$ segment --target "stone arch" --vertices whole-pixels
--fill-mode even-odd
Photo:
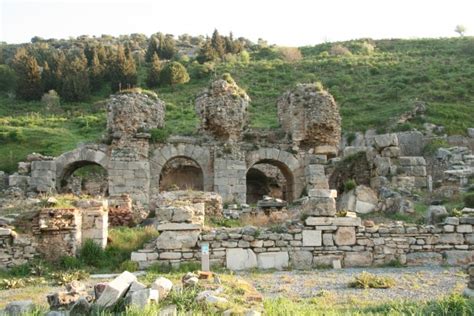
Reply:
[[[105,169],[108,173],[109,169],[109,159],[105,151],[106,150],[84,147],[82,147],[65,153],[55,159],[56,167],[56,187],[58,191],[63,187],[64,181],[74,173],[74,171],[78,169],[87,165],[98,165]]]
[[[200,191],[204,191],[203,171],[199,164],[193,159],[182,156],[176,156],[167,161],[162,168],[159,181],[159,190],[164,191],[169,190],[170,187],[175,186],[181,190],[186,190],[188,189]]]
[[[211,152],[207,148],[191,144],[185,144],[182,143],[178,144],[168,144],[155,149],[150,157],[151,183],[151,189],[157,191],[159,190],[159,183],[163,168],[166,164],[168,162],[176,158],[183,158],[192,160],[199,166],[202,171],[203,181],[203,187],[204,191],[212,191],[213,185]]]
[[[290,202],[299,197],[303,189],[303,185],[300,180],[301,178],[301,166],[299,161],[291,153],[273,148],[261,148],[261,149],[248,153],[246,157],[247,173],[254,165],[261,164],[269,164],[279,168],[286,180],[286,197]]]

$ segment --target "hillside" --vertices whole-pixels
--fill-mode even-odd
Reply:
[[[246,90],[252,101],[250,111],[251,126],[260,129],[270,129],[278,126],[276,99],[286,90],[297,83],[319,81],[332,93],[340,106],[343,122],[343,132],[360,131],[372,128],[382,131],[394,122],[400,114],[412,108],[416,99],[427,103],[426,122],[444,126],[448,134],[464,134],[467,127],[474,127],[474,37],[462,38],[406,40],[385,40],[371,41],[374,51],[363,51],[364,40],[338,43],[350,50],[351,55],[333,55],[329,53],[335,43],[330,43],[300,48],[303,58],[296,61],[285,61],[273,46],[251,50],[250,61],[245,63],[236,60],[215,64],[209,75],[203,75],[198,65],[188,58],[181,61],[189,71],[191,79],[188,83],[175,86],[159,88],[155,90],[167,105],[166,126],[161,138],[171,134],[191,135],[195,132],[198,121],[194,111],[194,97],[207,86],[213,78],[228,71],[239,85]],[[5,94],[0,97],[0,170],[11,172],[15,170],[17,162],[23,160],[27,154],[34,151],[49,155],[56,155],[73,148],[79,143],[98,140],[105,129],[105,115],[104,102],[111,90],[105,87],[86,102],[74,103],[61,102],[61,107],[47,110],[41,101],[20,101]],[[420,120],[395,127],[401,131],[420,127],[424,121]],[[145,86],[146,63],[139,65],[139,86]]]

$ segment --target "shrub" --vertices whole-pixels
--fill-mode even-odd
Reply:
[[[173,61],[166,64],[162,70],[160,74],[160,84],[167,85],[171,85],[187,83],[190,79],[188,73],[186,69],[183,65],[178,62]]]
[[[79,259],[87,265],[97,267],[104,267],[105,255],[104,251],[101,246],[96,243],[91,239],[87,239],[83,245],[79,252]]]
[[[395,281],[392,277],[375,275],[364,271],[360,274],[355,277],[354,281],[349,283],[349,287],[354,288],[365,288],[363,289],[372,288],[377,288],[381,289],[390,288],[395,285]]]
[[[340,44],[336,44],[332,46],[330,50],[330,55],[335,56],[351,56],[352,54],[348,48]]]
[[[67,270],[73,270],[82,268],[84,265],[78,258],[71,256],[63,256],[65,257],[61,257],[59,261],[60,267]]]
[[[472,208],[474,208],[474,193],[472,192],[470,192],[465,195],[463,199],[465,207]]]
[[[278,50],[282,59],[285,61],[290,62],[295,62],[299,61],[303,59],[303,57],[299,48],[295,47],[279,47]]]
[[[14,90],[15,86],[16,79],[16,75],[14,71],[9,67],[6,65],[0,65],[0,91],[2,91],[9,92]]]
[[[129,260],[126,260],[120,264],[120,269],[121,271],[125,271],[134,272],[138,270],[139,266],[138,267],[138,262],[133,261]]]
[[[41,97],[41,102],[45,105],[48,110],[59,107],[60,105],[60,98],[58,94],[55,90],[49,90],[48,93],[43,94],[42,99]]]
[[[344,192],[347,192],[352,190],[356,188],[357,184],[355,180],[351,179],[347,180],[344,184]]]
[[[433,155],[437,150],[438,149],[444,147],[449,147],[449,144],[443,139],[435,139],[431,141],[423,148],[423,154],[426,155]]]

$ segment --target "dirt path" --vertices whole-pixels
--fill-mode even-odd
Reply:
[[[467,284],[466,275],[460,268],[426,267],[412,267],[410,268],[383,268],[326,270],[304,271],[282,271],[271,273],[240,273],[239,275],[251,283],[267,298],[279,297],[296,298],[309,298],[324,295],[330,295],[339,303],[348,303],[360,300],[369,300],[381,303],[396,300],[409,300],[422,301],[434,299],[455,292],[461,292]],[[349,288],[348,284],[355,276],[363,271],[367,271],[374,274],[394,277],[396,281],[395,287],[388,289],[357,289]]]

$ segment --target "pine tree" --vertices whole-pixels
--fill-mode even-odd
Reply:
[[[167,85],[172,85],[184,83],[189,82],[190,78],[185,67],[178,62],[168,62],[160,73],[160,84]]]
[[[148,73],[146,81],[148,87],[153,88],[159,85],[159,81],[161,69],[161,63],[157,54],[155,53],[152,58],[152,62],[148,71]]]
[[[150,39],[148,47],[146,53],[145,58],[146,62],[152,62],[154,55],[158,53],[158,48],[159,44],[158,39],[154,36],[153,35]]]
[[[61,89],[63,78],[64,70],[66,63],[66,57],[63,51],[60,51],[55,54],[54,54],[52,59],[52,63],[50,66],[52,73],[52,85],[53,89],[57,91],[61,91]]]
[[[220,58],[223,58],[225,54],[226,50],[225,49],[225,41],[223,37],[218,33],[217,29],[215,29],[212,36],[211,41],[212,46]]]
[[[41,71],[36,59],[24,48],[19,48],[16,53],[12,61],[13,68],[17,76],[16,95],[21,98],[27,100],[39,100],[42,95]]]
[[[68,58],[68,62],[65,68],[65,73],[64,77],[61,91],[61,95],[65,100],[72,101],[82,101],[88,99],[90,95],[90,88],[89,77],[87,69],[87,59],[82,52],[77,56],[71,56]]]
[[[137,82],[137,72],[134,60],[130,53],[125,51],[124,47],[119,44],[111,69],[110,77],[111,85],[113,92],[123,89],[131,88],[135,86]]]

